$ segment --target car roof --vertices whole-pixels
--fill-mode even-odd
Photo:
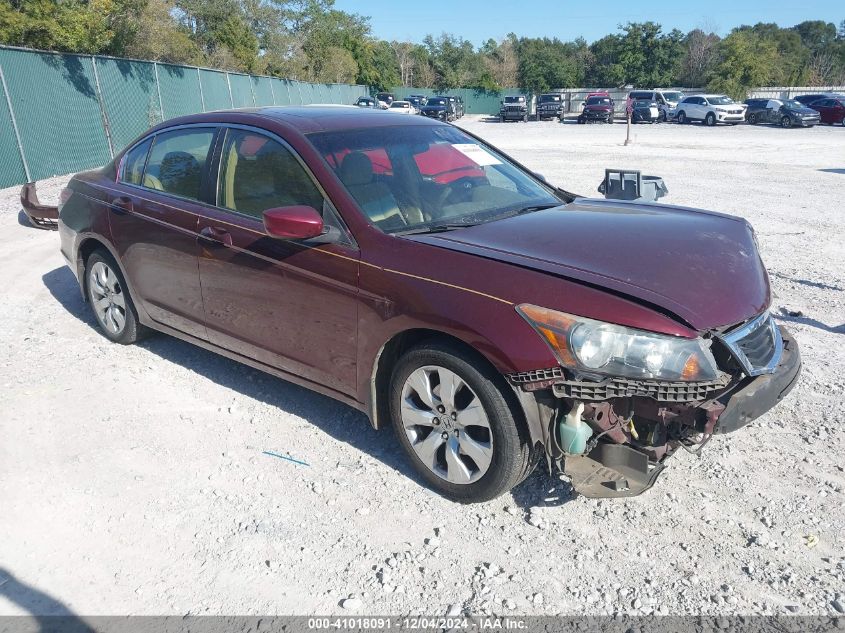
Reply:
[[[167,121],[156,127],[161,128],[194,123],[230,123],[234,119],[246,124],[260,125],[259,121],[263,119],[279,122],[295,129],[304,134],[327,131],[336,131],[397,126],[395,115],[383,110],[362,109],[351,106],[342,108],[328,105],[307,105],[305,106],[273,106],[225,110],[189,115]],[[446,124],[423,117],[409,117],[400,125],[441,126]]]

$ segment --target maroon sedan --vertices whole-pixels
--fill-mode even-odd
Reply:
[[[845,96],[832,95],[809,104],[809,107],[819,112],[821,122],[829,124],[840,124],[845,126]]]
[[[630,496],[651,487],[668,457],[677,449],[699,450],[713,434],[736,430],[774,406],[794,386],[801,364],[796,342],[769,316],[770,286],[747,221],[706,211],[643,203],[581,199],[546,182],[483,141],[455,127],[428,119],[354,109],[306,107],[253,109],[192,115],[162,123],[139,138],[104,168],[76,175],[61,196],[59,223],[62,250],[105,336],[116,343],[131,344],[152,330],[167,333],[330,396],[366,412],[375,429],[392,426],[414,466],[429,485],[456,501],[481,501],[504,493],[524,479],[543,456],[572,478],[575,489],[592,496]]]

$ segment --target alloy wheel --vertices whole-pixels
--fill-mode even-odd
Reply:
[[[400,413],[402,425],[412,449],[420,460],[432,473],[453,484],[470,484],[480,479],[489,469],[493,455],[493,436],[488,415],[477,395],[458,374],[441,366],[430,365],[418,368],[409,375],[403,387]]]
[[[97,318],[102,326],[113,334],[118,335],[122,332],[126,324],[126,302],[124,293],[117,275],[107,264],[98,260],[90,269],[88,282],[91,301]]]
[[[786,116],[782,118],[781,123],[782,127],[785,128],[790,128],[792,127],[792,123],[791,119],[787,116]]]

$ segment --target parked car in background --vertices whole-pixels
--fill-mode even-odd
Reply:
[[[724,123],[735,125],[745,120],[745,105],[735,103],[729,96],[714,94],[686,96],[678,105],[676,119],[678,123],[683,124],[698,120],[709,126],[714,126],[718,123]]]
[[[391,112],[395,112],[400,114],[411,115],[417,114],[416,110],[410,101],[400,100],[396,100],[398,101],[393,101],[388,109]]]
[[[629,96],[633,101],[642,100],[648,100],[655,103],[659,112],[659,120],[664,122],[675,118],[677,104],[686,96],[681,92],[676,90],[658,89],[653,90],[636,90],[630,92]]]
[[[819,113],[795,100],[765,99],[747,99],[745,103],[747,107],[746,114],[746,119],[749,124],[774,124],[785,128],[798,127],[812,127],[820,123]]]
[[[419,115],[422,107],[425,105],[426,101],[425,97],[420,95],[410,95],[405,99],[413,105]]]
[[[632,105],[631,119],[632,123],[648,123],[652,124],[661,121],[661,112],[656,101],[650,98],[633,98]]]
[[[463,115],[463,101],[458,96],[452,95],[445,96],[449,101],[451,105],[452,110],[454,113],[454,118],[457,119],[461,118]]]
[[[792,98],[804,105],[809,105],[813,103],[822,99],[836,97],[837,95],[830,93],[812,93],[808,94],[798,95]]]
[[[820,122],[828,124],[840,124],[845,126],[845,96],[831,96],[812,102],[809,106],[820,114]]]
[[[555,119],[561,120],[564,115],[564,103],[563,96],[559,93],[544,93],[539,96],[537,100],[536,111],[535,117],[537,121]]]
[[[797,343],[770,315],[771,289],[751,225],[742,218],[662,204],[586,199],[550,185],[486,142],[441,122],[346,107],[263,108],[194,114],[165,122],[144,133],[103,168],[75,175],[60,195],[58,218],[60,249],[103,335],[112,343],[132,344],[155,329],[338,400],[365,413],[375,429],[393,428],[404,455],[431,488],[452,499],[469,503],[493,499],[523,481],[543,458],[571,477],[574,490],[597,497],[632,496],[651,487],[675,450],[701,451],[712,435],[735,431],[774,407],[796,383],[801,365]],[[697,468],[695,488],[715,487],[720,482]],[[104,361],[110,372],[123,371],[116,357]],[[756,442],[766,444],[766,429],[756,429]],[[103,393],[103,406],[120,406]],[[317,455],[322,447],[318,437],[310,450]]]
[[[447,122],[453,121],[456,117],[452,103],[447,96],[436,96],[428,98],[427,102],[421,109],[421,115]]]
[[[602,94],[595,94],[588,96],[583,106],[583,109],[577,120],[579,124],[584,124],[590,122],[600,122],[609,124],[613,124],[614,110],[614,101],[607,92]]]
[[[389,108],[390,104],[395,100],[395,96],[391,93],[387,92],[378,92],[375,96],[380,103],[382,108],[385,109]]]
[[[527,122],[530,116],[534,114],[531,101],[528,96],[521,94],[517,95],[511,95],[505,96],[500,106],[500,122],[511,121],[520,121]]]
[[[354,105],[360,108],[364,108],[379,109],[380,105],[376,99],[372,97],[359,97]]]

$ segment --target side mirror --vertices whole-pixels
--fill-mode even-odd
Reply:
[[[324,230],[322,216],[312,207],[303,205],[273,208],[263,211],[263,222],[268,235],[279,238],[297,240],[303,240],[317,237],[323,234]]]

